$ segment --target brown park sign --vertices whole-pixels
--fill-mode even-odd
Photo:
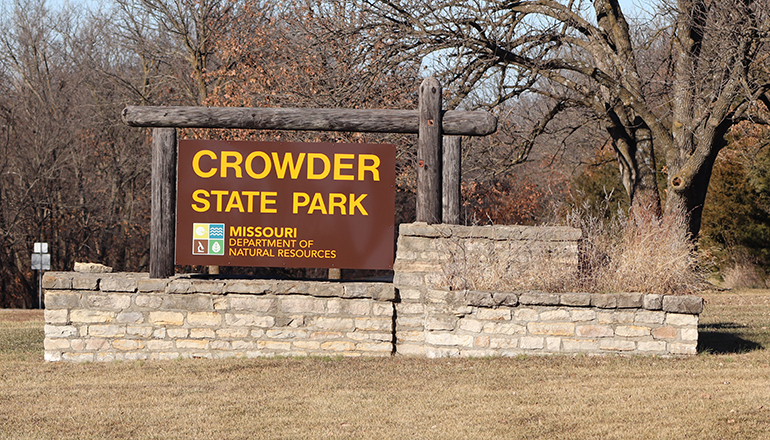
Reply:
[[[186,140],[179,141],[177,206],[176,263],[183,265],[251,266],[258,267],[392,269],[394,254],[395,152],[394,145]]]

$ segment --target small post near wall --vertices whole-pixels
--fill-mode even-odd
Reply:
[[[417,222],[426,222],[430,224],[442,223],[442,197],[441,193],[442,167],[442,88],[438,80],[432,77],[427,77],[422,83],[420,87],[418,108],[419,114],[417,185],[416,218]]]

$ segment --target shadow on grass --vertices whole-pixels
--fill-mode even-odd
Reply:
[[[740,324],[729,322],[723,322],[721,323],[703,324],[699,326],[698,346],[697,349],[699,353],[730,354],[746,353],[751,351],[763,349],[762,344],[749,340],[743,338],[737,334],[739,329],[745,329],[749,327]]]

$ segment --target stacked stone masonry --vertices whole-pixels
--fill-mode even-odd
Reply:
[[[448,289],[441,264],[446,243],[525,240],[528,246],[544,246],[557,254],[564,265],[577,264],[577,242],[581,233],[568,228],[474,227],[417,224],[401,225],[393,283],[297,281],[249,279],[206,279],[183,275],[168,279],[150,279],[147,274],[50,272],[44,276],[45,302],[45,359],[49,361],[98,361],[152,359],[294,356],[503,356],[554,353],[606,353],[686,355],[696,354],[698,317],[704,304],[697,296],[666,296],[637,293],[596,294],[578,293],[453,291]]]

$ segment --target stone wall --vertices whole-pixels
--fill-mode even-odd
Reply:
[[[326,355],[359,356],[390,356],[393,351],[394,287],[389,283],[348,283],[254,280],[203,280],[186,277],[170,279],[149,279],[147,274],[92,274],[49,272],[44,276],[45,300],[45,359],[51,361],[100,361],[144,359],[204,358]]]
[[[581,232],[570,228],[486,227],[412,224],[401,225],[393,282],[331,282],[236,279],[207,279],[189,275],[165,279],[149,279],[147,274],[55,272],[45,273],[45,359],[51,361],[95,361],[151,359],[332,355],[353,356],[507,356],[525,353],[609,353],[687,355],[696,354],[698,316],[704,306],[701,298],[693,296],[666,296],[637,293],[594,294],[541,292],[526,290],[511,292],[451,290],[459,272],[452,272],[452,254],[457,251],[482,250],[481,268],[502,262],[506,270],[513,270],[535,254],[545,252],[560,271],[574,270],[577,264],[577,245]],[[481,270],[481,278],[491,275]]]
[[[400,301],[396,303],[396,354],[433,357],[448,356],[506,356],[531,353],[613,353],[679,355],[696,354],[698,317],[703,307],[702,298],[694,296],[666,296],[635,293],[599,294],[577,293],[552,293],[532,291],[502,292],[448,290],[457,274],[447,273],[446,267],[451,257],[445,249],[463,249],[467,258],[478,259],[490,254],[489,249],[501,248],[518,252],[497,252],[515,262],[525,260],[531,255],[546,252],[561,271],[568,272],[576,269],[578,262],[577,245],[581,235],[579,230],[561,227],[490,226],[486,227],[411,224],[401,225],[395,269],[394,284],[400,293]],[[473,248],[484,251],[467,257]]]

